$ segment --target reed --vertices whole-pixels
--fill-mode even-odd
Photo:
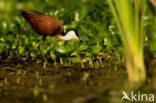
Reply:
[[[130,82],[144,82],[146,79],[146,71],[144,63],[143,43],[144,41],[144,22],[143,17],[145,13],[146,1],[147,0],[107,0],[110,7],[112,13],[116,21],[116,25],[117,25],[119,31],[119,35],[122,41],[124,48],[125,55],[125,59],[128,77]]]

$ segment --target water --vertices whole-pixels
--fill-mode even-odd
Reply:
[[[123,65],[112,65],[109,63],[105,63],[103,67],[95,68],[90,68],[88,65],[83,68],[78,64],[70,66],[62,66],[56,65],[58,66],[52,64],[47,66],[46,70],[42,68],[43,63],[32,62],[28,62],[30,63],[25,62],[25,63],[4,63],[0,65],[0,103],[12,103],[10,102],[17,103],[122,103],[121,100],[122,96],[122,91],[130,91],[130,86],[127,82],[127,76],[126,71]],[[151,93],[155,94],[156,83],[151,80],[143,86],[137,90],[145,93]]]

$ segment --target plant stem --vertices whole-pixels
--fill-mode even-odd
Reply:
[[[144,82],[146,79],[146,73],[144,63],[143,52],[139,52],[135,54],[131,52],[127,52],[127,54],[125,58],[126,58],[126,64],[129,80],[129,81],[134,82],[139,82],[137,81]]]
[[[112,11],[113,14],[116,21],[117,26],[119,30],[119,35],[121,39],[125,49],[125,58],[129,81],[134,82],[144,82],[146,79],[146,72],[144,64],[144,59],[143,46],[144,30],[144,23],[143,19],[145,8],[145,0],[133,0],[135,1],[129,0],[108,0],[108,2]]]

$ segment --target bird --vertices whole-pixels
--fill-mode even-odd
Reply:
[[[43,35],[42,41],[38,42],[38,48],[40,51],[40,47],[42,43],[43,42],[44,42],[46,37],[48,36],[55,37],[60,40],[64,40],[65,41],[73,39],[80,40],[79,37],[74,30],[71,30],[69,31],[65,34],[63,30],[63,26],[60,20],[57,18],[53,16],[47,15],[43,13],[28,11],[20,10],[21,14],[30,25],[33,30],[37,33]],[[43,68],[46,68],[46,63],[45,61],[47,61],[45,57],[43,55],[44,61],[44,63]]]
[[[149,0],[154,7],[156,8],[156,0]]]
[[[65,41],[73,39],[79,40],[79,37],[77,35],[74,30],[72,30],[68,31],[64,36],[63,26],[60,20],[57,18],[53,16],[48,15],[41,13],[29,11],[26,11],[20,10],[21,12],[21,14],[25,19],[31,26],[34,31],[39,34],[43,35],[43,39],[44,39],[48,36],[56,37],[57,39],[61,40],[65,40]]]

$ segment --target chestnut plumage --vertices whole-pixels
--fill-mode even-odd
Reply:
[[[40,13],[33,12],[21,11],[21,14],[32,27],[36,32],[44,36],[44,37],[49,36],[54,36],[59,39],[63,40],[78,39],[80,39],[75,35],[77,34],[73,31],[69,31],[65,36],[60,35],[63,33],[63,26],[60,20],[52,16],[47,15]]]
[[[36,13],[32,12],[21,11],[21,14],[32,27],[36,32],[45,36],[54,36],[58,34],[61,34],[63,32],[63,28],[61,27],[63,27],[60,21],[56,18],[52,16],[46,15],[40,13]]]
[[[149,0],[154,7],[156,8],[156,0]]]

